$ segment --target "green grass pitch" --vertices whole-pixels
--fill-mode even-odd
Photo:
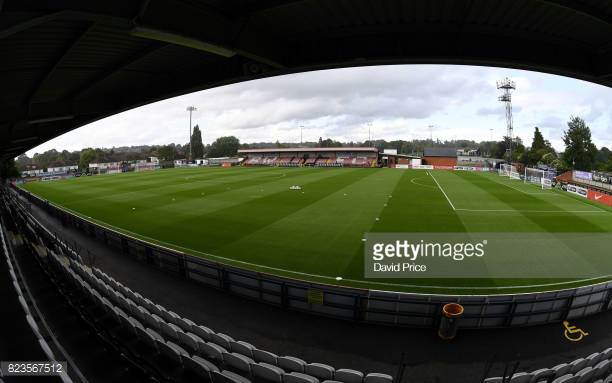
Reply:
[[[363,273],[363,236],[367,232],[612,232],[612,209],[556,190],[544,190],[490,173],[387,169],[239,167],[235,168],[189,168],[77,178],[60,181],[27,183],[23,187],[39,196],[91,220],[139,238],[212,260],[259,271],[311,281],[383,290],[436,293],[474,294],[540,291],[575,285],[586,282],[550,279],[493,279],[486,276],[476,279],[365,279]],[[536,257],[522,260],[524,267],[542,262]],[[303,190],[289,190],[292,185],[301,185]]]

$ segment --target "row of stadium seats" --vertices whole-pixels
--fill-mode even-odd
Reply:
[[[271,166],[298,166],[303,165],[307,166],[328,167],[341,167],[345,166],[350,167],[370,167],[376,165],[376,160],[366,157],[325,157],[319,156],[306,159],[295,156],[291,157],[287,156],[283,157],[267,157],[257,156],[248,158],[244,163],[245,165],[254,166],[258,165]]]
[[[495,377],[486,379],[483,383],[538,383],[542,382],[563,383],[608,383],[612,382],[612,347],[601,352],[592,354],[585,358],[580,358],[568,363],[563,363],[553,367],[540,369],[529,373],[523,372],[514,374],[510,377]]]
[[[35,319],[35,315],[32,313],[25,297],[19,283],[16,272],[9,255],[4,241],[4,237],[2,237],[2,245],[0,248],[5,256],[12,284],[16,292],[20,304],[25,313],[26,319],[42,350],[50,362],[57,362],[57,359],[41,332],[41,330],[37,324]],[[59,375],[63,383],[71,383],[72,379],[65,373]],[[0,383],[3,383],[2,375],[2,371],[0,371]]]
[[[95,267],[90,273],[82,264],[70,259],[68,267],[64,266],[66,275],[70,278],[119,324],[148,346],[153,351],[163,355],[182,368],[191,370],[210,381],[217,383],[247,383],[251,381],[278,383],[315,383],[330,381],[349,383],[392,383],[392,377],[385,374],[372,373],[365,375],[359,371],[347,369],[336,369],[329,365],[318,363],[308,363],[301,359],[290,356],[278,356],[270,352],[258,349],[249,343],[235,340],[228,335],[214,332],[206,326],[197,325],[192,321],[166,309],[124,286]],[[55,263],[59,265],[64,265],[56,253],[50,252]]]

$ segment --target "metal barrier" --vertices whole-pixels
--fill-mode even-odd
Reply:
[[[465,309],[460,325],[463,328],[494,328],[536,325],[583,317],[611,309],[612,281],[583,287],[536,293],[473,296],[399,293],[334,286],[272,275],[231,266],[187,254],[132,237],[89,221],[50,203],[18,187],[13,187],[14,191],[59,220],[65,225],[75,227],[120,252],[148,264],[202,284],[279,307],[348,320],[391,325],[436,328],[439,324],[443,304],[452,302],[460,303]],[[38,230],[47,231],[30,213],[24,210]]]

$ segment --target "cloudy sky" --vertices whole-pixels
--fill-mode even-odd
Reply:
[[[52,148],[74,150],[86,147],[106,147],[148,144],[184,143],[188,141],[188,114],[184,109],[189,105],[197,106],[193,122],[202,128],[204,142],[209,143],[219,136],[234,135],[242,142],[279,141],[299,142],[302,125],[304,141],[313,141],[321,137],[344,141],[362,141],[367,139],[369,122],[373,138],[404,139],[427,138],[431,134],[428,126],[433,125],[433,137],[441,139],[472,139],[477,140],[500,139],[505,133],[505,118],[503,105],[497,99],[496,81],[508,76],[516,82],[517,89],[513,96],[515,134],[530,144],[534,126],[538,126],[558,150],[563,148],[561,136],[571,115],[582,116],[591,128],[595,145],[612,147],[612,89],[573,79],[539,73],[497,68],[441,65],[403,65],[339,69],[290,75],[241,83],[198,92],[151,104],[101,120],[68,133],[29,151],[29,156]]]

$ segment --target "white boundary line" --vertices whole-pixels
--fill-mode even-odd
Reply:
[[[460,211],[483,212],[505,212],[528,213],[562,213],[583,214],[581,213],[589,214],[593,214],[608,213],[605,211],[598,211],[592,210],[594,211],[581,210],[577,211],[557,210],[528,210],[506,209],[473,209],[457,208],[456,211]]]
[[[443,193],[451,207],[455,211],[457,210],[445,192],[440,185],[431,172],[426,172],[430,175],[435,182],[442,193]]]

